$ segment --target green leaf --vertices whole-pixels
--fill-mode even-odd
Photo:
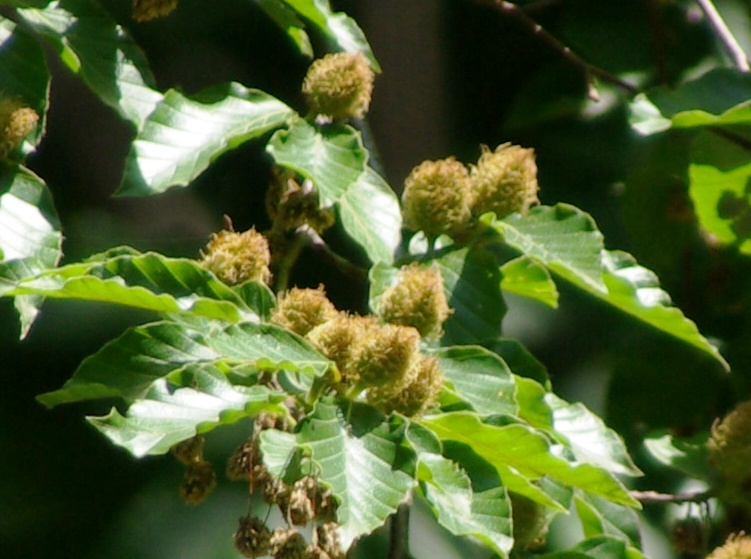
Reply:
[[[532,379],[544,386],[544,389],[550,389],[550,382],[547,370],[543,364],[536,358],[516,339],[504,338],[498,338],[484,343],[484,347],[492,351],[501,357],[512,371],[516,375]]]
[[[121,196],[136,196],[158,194],[172,187],[187,185],[203,172],[216,158],[246,142],[282,125],[296,113],[284,103],[261,91],[246,88],[235,83],[212,86],[191,98],[173,90],[168,91],[148,117],[133,144],[127,160],[122,184],[117,194]]]
[[[283,402],[287,397],[286,393],[274,392],[263,386],[233,386],[225,376],[227,371],[210,364],[188,365],[169,379],[163,378],[156,380],[143,398],[136,401],[128,408],[126,416],[122,416],[114,407],[108,415],[101,417],[87,417],[88,421],[114,443],[125,448],[137,457],[167,453],[172,446],[198,434],[207,432],[219,426],[230,424],[244,418],[253,417],[263,412],[285,415],[288,411]]]
[[[351,185],[340,198],[338,204],[339,215],[344,229],[357,243],[361,245],[372,262],[393,263],[395,250],[399,244],[402,219],[399,202],[393,191],[381,176],[367,166],[365,171],[356,182]]]
[[[314,53],[309,37],[304,28],[303,22],[297,17],[295,13],[286,6],[279,0],[255,0],[256,4],[275,22],[277,26],[283,30],[296,46],[299,52],[307,57],[312,58]]]
[[[314,26],[327,38],[338,46],[341,50],[349,52],[361,52],[366,58],[374,71],[380,72],[380,67],[362,31],[353,19],[341,12],[332,12],[328,0],[283,0],[286,4]]]
[[[22,167],[1,166],[0,171],[0,296],[6,295],[14,287],[15,283],[56,265],[62,255],[62,237],[59,223],[50,192],[42,180],[30,171]],[[15,297],[14,304],[19,314],[21,325],[20,338],[25,337],[38,314],[42,299],[37,296],[24,295]]]
[[[194,260],[170,258],[155,253],[137,254],[119,254],[119,248],[93,257],[86,262],[53,269],[20,282],[9,294],[14,295],[38,295],[48,297],[78,299],[114,303],[165,313],[184,313],[236,322],[242,320],[258,319],[258,315],[230,288]]]
[[[310,375],[321,375],[328,369],[329,363],[301,338],[279,327],[248,322],[226,327],[226,323],[205,321],[200,333],[184,324],[160,322],[132,328],[83,361],[72,377],[61,389],[38,396],[38,400],[47,407],[83,400],[118,397],[130,402],[143,397],[155,382],[188,365],[204,363],[213,364],[245,364],[261,370],[274,371],[279,370],[298,371]]]
[[[420,423],[434,431],[441,440],[451,440],[467,445],[482,458],[495,467],[508,490],[517,492],[539,502],[537,498],[515,488],[518,484],[514,478],[521,476],[530,480],[537,480],[547,476],[563,483],[604,497],[614,502],[638,508],[639,504],[616,478],[601,468],[591,464],[570,462],[559,456],[559,451],[551,445],[546,437],[526,425],[512,424],[500,426],[483,423],[478,415],[468,412],[456,412],[424,417]]]
[[[641,547],[641,540],[639,528],[639,520],[636,512],[631,508],[616,504],[600,497],[579,492],[575,500],[577,514],[581,522],[585,539],[603,535],[619,539],[631,546]]]
[[[75,74],[106,104],[112,107],[124,118],[132,122],[138,130],[161,98],[161,94],[153,89],[154,80],[143,53],[123,28],[119,25],[93,0],[62,0],[38,9],[32,8],[18,10],[25,23],[50,41],[63,63]]]
[[[548,390],[541,384],[535,380],[529,378],[521,377],[515,375],[515,379],[517,387],[516,397],[519,408],[518,416],[533,427],[540,430],[549,432],[553,432],[553,413],[547,401]]]
[[[438,358],[442,374],[451,384],[455,392],[475,410],[483,415],[498,414],[517,415],[518,409],[515,398],[516,384],[510,370],[500,357],[489,351],[478,346],[460,346],[441,349],[432,354]]]
[[[558,308],[558,291],[547,269],[533,259],[526,256],[522,256],[506,263],[500,267],[502,276],[501,287],[503,291],[538,301],[552,308]]]
[[[661,463],[676,469],[694,478],[710,482],[714,476],[708,465],[706,445],[709,435],[707,431],[693,437],[687,438],[677,438],[667,433],[656,433],[645,438],[644,445],[651,455]]]
[[[34,109],[39,116],[39,122],[34,131],[27,136],[22,146],[22,152],[26,155],[36,147],[44,134],[49,92],[50,76],[42,48],[30,34],[9,20],[0,18],[0,89],[4,97],[19,99],[22,103]]]
[[[363,146],[360,133],[350,126],[334,124],[319,128],[302,119],[297,119],[290,124],[289,128],[277,131],[268,142],[266,148],[278,165],[290,169],[311,180],[319,193],[322,205],[327,206],[337,202],[351,186],[360,180],[366,170],[368,154]]]
[[[606,291],[602,276],[601,253],[603,249],[603,239],[591,216],[573,206],[565,204],[559,204],[553,207],[541,206],[532,208],[527,215],[513,214],[501,220],[483,218],[487,223],[500,234],[508,245],[533,258],[564,279],[602,291]]]
[[[555,431],[566,438],[569,447],[578,461],[593,464],[615,473],[634,476],[643,474],[633,462],[627,450],[624,442],[616,432],[608,428],[600,418],[580,403],[571,404],[563,400],[552,393],[547,393],[546,400],[553,412],[553,423]]]
[[[584,540],[569,550],[544,554],[537,556],[541,559],[642,559],[641,553],[635,550],[636,554],[631,553],[633,548],[629,548],[623,540],[607,536],[598,536]]]
[[[490,252],[480,248],[464,248],[453,250],[436,259],[442,275],[449,305],[454,311],[444,325],[444,336],[442,342],[445,345],[471,344],[497,338],[501,330],[501,325],[506,309],[500,289],[500,276],[495,258]]]

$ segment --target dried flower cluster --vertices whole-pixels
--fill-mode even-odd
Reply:
[[[296,229],[307,224],[320,234],[334,225],[334,213],[332,208],[321,208],[318,193],[309,180],[304,180],[301,185],[289,171],[276,169],[265,199],[266,210],[268,215],[273,221],[273,230],[283,234]]]
[[[731,534],[723,545],[713,550],[707,557],[707,559],[747,559],[751,558],[751,537],[742,533],[737,534]]]
[[[204,501],[216,486],[216,475],[212,464],[203,459],[203,451],[204,439],[200,436],[196,436],[177,445],[171,450],[176,459],[186,466],[181,492],[183,499],[190,504],[198,504]]]

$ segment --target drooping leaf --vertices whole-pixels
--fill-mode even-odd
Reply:
[[[271,371],[282,370],[298,371],[311,375],[322,375],[330,364],[301,338],[279,327],[254,323],[244,323],[228,326],[222,322],[204,321],[200,333],[184,324],[159,322],[130,329],[85,360],[61,389],[38,396],[38,400],[48,407],[83,400],[118,397],[130,401],[143,397],[156,381],[188,365],[206,363],[248,364],[258,369]]]
[[[515,375],[515,379],[517,388],[516,398],[519,408],[518,416],[533,427],[540,430],[549,432],[553,430],[553,412],[546,400],[549,392],[543,385],[533,379]]]
[[[54,267],[62,256],[62,238],[59,222],[49,190],[42,180],[30,171],[22,167],[1,166],[0,171],[0,296],[7,294],[17,282],[37,274],[46,269]],[[14,304],[21,320],[21,338],[25,337],[38,314],[42,299],[32,295],[15,296]]]
[[[374,71],[380,72],[380,67],[362,31],[353,19],[341,12],[332,12],[330,5],[328,0],[283,0],[286,4],[312,25],[328,39],[339,46],[340,50],[351,52],[360,52],[366,57]]]
[[[358,180],[351,185],[340,198],[337,206],[344,229],[356,242],[362,246],[371,261],[392,264],[394,259],[394,253],[399,243],[402,218],[398,199],[385,180],[370,167],[366,167],[365,171]]]
[[[506,263],[500,267],[502,276],[501,287],[503,291],[538,301],[553,308],[558,308],[558,292],[555,284],[546,268],[528,256],[522,256]]]
[[[33,109],[39,117],[39,122],[35,129],[26,138],[22,146],[22,152],[26,155],[34,149],[44,134],[49,92],[50,76],[46,63],[43,50],[36,40],[26,31],[9,20],[0,18],[0,94],[4,97],[18,100],[24,105]]]
[[[44,7],[19,9],[18,12],[26,23],[49,41],[65,66],[84,81],[89,88],[106,104],[112,107],[124,118],[130,121],[139,129],[162,97],[160,93],[153,89],[154,80],[144,54],[123,28],[119,25],[94,0],[61,0],[57,2],[51,2]]]
[[[235,322],[242,320],[258,319],[258,315],[229,287],[195,261],[188,259],[169,258],[156,253],[134,254],[120,254],[117,248],[107,253],[94,257],[83,263],[70,265],[48,271],[23,281],[10,291],[9,295],[36,295],[55,298],[66,298],[115,303],[165,313],[186,313]]]
[[[517,491],[510,481],[515,476],[522,476],[530,480],[536,480],[548,476],[563,483],[604,497],[614,502],[639,508],[639,503],[633,499],[618,480],[602,468],[586,463],[570,462],[561,457],[545,436],[523,424],[494,425],[483,423],[478,415],[468,412],[455,412],[425,417],[421,420],[421,424],[431,429],[443,440],[452,440],[466,445],[496,468],[507,489],[518,492],[533,499],[538,500],[523,491]]]
[[[247,417],[253,417],[264,411],[283,416],[289,412],[282,402],[288,395],[278,392],[274,392],[263,386],[233,386],[225,376],[227,371],[210,364],[190,365],[179,371],[179,375],[171,375],[170,379],[162,378],[155,381],[143,398],[137,400],[129,407],[124,417],[114,407],[108,415],[101,417],[87,417],[88,421],[114,443],[125,448],[137,457],[167,453],[172,446],[198,434],[207,432],[221,425],[226,425]]]
[[[708,465],[706,445],[708,438],[708,432],[703,432],[693,437],[687,438],[678,438],[666,433],[659,433],[651,435],[645,438],[644,445],[651,455],[661,463],[676,469],[694,478],[711,482],[713,475]]]
[[[615,473],[634,476],[638,476],[642,473],[633,462],[627,450],[624,442],[616,432],[606,426],[600,418],[580,403],[570,404],[552,393],[547,393],[546,400],[553,412],[553,423],[555,431],[565,437],[577,460],[596,465]]]
[[[280,0],[255,0],[259,6],[274,22],[277,26],[283,30],[296,46],[300,53],[310,58],[314,55],[313,50],[308,34],[305,30],[303,22],[296,16],[295,12],[291,10]]]
[[[457,346],[438,350],[433,355],[438,358],[441,371],[458,395],[480,414],[501,414],[516,415],[519,410],[515,399],[516,384],[510,370],[500,357],[479,346]]]
[[[148,117],[133,144],[127,160],[122,184],[117,194],[121,196],[136,196],[162,193],[171,187],[188,185],[219,156],[243,143],[281,126],[296,113],[290,107],[264,92],[246,88],[236,82],[211,87],[190,98],[174,90],[169,90]]]
[[[516,375],[530,378],[543,385],[545,389],[550,389],[550,380],[547,370],[543,364],[528,351],[518,340],[509,338],[498,338],[484,343],[483,346],[492,351],[501,357],[512,371]]]
[[[639,520],[637,514],[632,508],[613,503],[601,497],[578,492],[575,502],[577,514],[581,522],[585,539],[600,536],[609,536],[623,540],[628,546],[641,547],[641,540],[639,528]]]
[[[565,204],[559,204],[553,207],[541,206],[532,208],[527,215],[513,214],[501,220],[496,219],[484,220],[500,234],[508,245],[533,258],[561,277],[577,284],[583,284],[593,289],[605,291],[602,275],[601,253],[603,249],[603,239],[591,216],[575,207]]]
[[[500,334],[502,320],[506,309],[500,289],[500,276],[495,258],[491,253],[481,248],[463,248],[448,252],[436,260],[441,272],[449,305],[454,311],[444,325],[444,335],[442,343],[446,345],[471,344],[497,338]]]
[[[334,124],[320,128],[302,119],[296,119],[288,128],[277,131],[270,139],[266,148],[278,165],[292,170],[311,180],[318,191],[323,205],[328,206],[338,201],[352,185],[359,181],[366,170],[368,154],[363,145],[359,132],[350,126]]]

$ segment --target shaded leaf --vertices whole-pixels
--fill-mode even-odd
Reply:
[[[558,308],[558,291],[547,269],[532,258],[522,256],[506,263],[501,266],[501,272],[502,276],[501,287],[503,291],[538,301],[553,308]]]
[[[253,417],[264,411],[284,416],[289,411],[282,403],[288,395],[281,393],[276,393],[263,386],[233,386],[225,376],[227,371],[210,364],[188,365],[169,379],[163,378],[156,380],[142,399],[138,399],[128,408],[126,416],[122,416],[114,407],[108,416],[87,418],[90,423],[117,445],[125,448],[137,457],[166,453],[173,446],[198,434],[207,432],[219,426],[230,424],[244,418]]]
[[[127,160],[122,184],[117,194],[121,196],[136,196],[162,193],[170,187],[187,185],[203,172],[220,155],[252,139],[281,126],[296,113],[284,103],[261,91],[246,88],[239,84],[231,83],[211,87],[190,98],[174,90],[168,91],[145,121],[142,129],[134,141]]]
[[[580,488],[618,503],[639,508],[639,503],[632,498],[620,482],[606,471],[591,464],[570,462],[561,457],[545,436],[522,424],[511,424],[500,426],[483,423],[478,415],[468,412],[456,412],[425,417],[419,422],[432,430],[443,440],[452,440],[466,445],[495,467],[508,490],[517,492],[539,502],[536,498],[523,491],[518,491],[510,481],[513,477],[522,476],[530,480],[535,480],[548,476],[565,484]]]
[[[548,372],[544,365],[527,350],[518,340],[509,338],[498,338],[484,343],[483,346],[499,355],[513,372],[516,375],[532,379],[543,385],[545,389],[550,389],[550,382]]]
[[[19,9],[18,12],[26,23],[49,41],[65,66],[84,81],[89,88],[106,104],[112,107],[124,118],[130,121],[139,129],[161,98],[161,94],[153,89],[154,80],[144,54],[123,28],[119,25],[94,0],[59,0],[39,9],[33,8]]]
[[[368,154],[363,145],[359,132],[350,126],[334,124],[319,128],[302,119],[298,119],[290,124],[289,128],[277,131],[268,142],[266,148],[278,165],[290,169],[311,180],[319,193],[322,205],[327,206],[336,202],[344,195],[348,188],[360,180],[366,170]]]
[[[641,547],[641,540],[639,528],[639,520],[636,512],[631,508],[611,502],[603,498],[579,492],[575,500],[577,514],[581,522],[585,539],[603,535],[623,540],[629,546]]]
[[[303,22],[296,16],[294,11],[291,10],[279,0],[255,0],[258,5],[274,22],[277,26],[283,30],[296,46],[300,53],[310,58],[314,55],[313,50],[308,34],[305,30]]]
[[[636,550],[628,547],[624,541],[610,536],[598,536],[584,540],[569,550],[548,553],[538,556],[542,559],[642,559],[641,553]],[[632,554],[632,549],[637,553]]]
[[[515,380],[517,388],[516,397],[519,408],[518,416],[535,428],[544,431],[553,432],[553,412],[546,400],[549,391],[541,384],[533,379],[523,377],[515,376]]]
[[[394,258],[394,253],[399,243],[402,218],[398,199],[385,180],[370,167],[366,167],[364,174],[347,189],[338,202],[339,215],[344,229],[356,242],[362,246],[372,263],[381,262],[392,265]]]
[[[645,438],[644,443],[645,447],[654,458],[663,464],[679,470],[691,477],[702,480],[711,481],[714,477],[708,465],[706,445],[709,435],[707,431],[693,437],[687,438],[677,438],[667,433],[653,434]]]

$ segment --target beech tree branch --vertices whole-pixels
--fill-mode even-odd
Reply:
[[[730,30],[719,12],[711,0],[697,0],[698,3],[721,42],[733,60],[736,67],[743,72],[749,72],[749,61],[747,56],[735,37]]]

